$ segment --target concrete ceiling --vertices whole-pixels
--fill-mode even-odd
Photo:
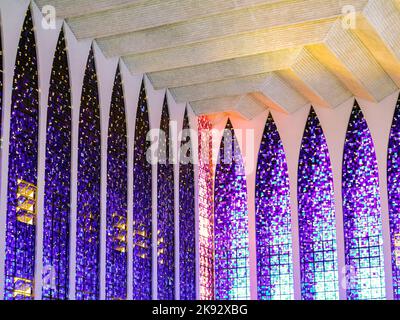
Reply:
[[[146,73],[156,89],[168,88],[178,102],[189,102],[197,115],[234,110],[249,119],[271,107],[290,114],[308,103],[321,107],[334,108],[353,96],[378,102],[400,88],[400,0],[155,0],[35,0],[39,7],[50,4],[56,7],[58,17],[65,19],[78,39],[94,38],[107,57],[120,56],[133,74]]]

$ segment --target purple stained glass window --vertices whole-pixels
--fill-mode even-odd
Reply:
[[[127,183],[127,132],[124,96],[121,75],[118,67],[115,77],[110,109],[108,136],[107,165],[107,229],[106,252],[106,300],[125,300],[127,297]]]
[[[181,154],[179,172],[179,240],[180,246],[179,250],[180,254],[180,300],[196,300],[196,266],[195,259],[196,255],[195,228],[194,171],[192,156],[192,147],[190,137],[190,127],[186,109],[184,116],[181,149]]]
[[[142,82],[136,116],[135,133],[134,156],[133,217],[133,295],[134,300],[152,300],[152,200],[152,167],[150,162],[146,158],[146,153],[150,146],[150,141],[147,141],[147,135],[150,129],[147,101],[144,80]]]
[[[58,41],[51,74],[47,114],[47,131],[44,204],[43,253],[43,279],[42,296],[44,300],[68,299],[69,279],[69,260],[70,196],[71,166],[71,94],[67,52],[63,29],[61,30]]]
[[[385,299],[385,289],[381,211],[379,188],[379,177],[376,156],[373,141],[367,123],[357,102],[355,102],[350,118],[344,147],[342,187],[344,224],[345,250],[347,297],[350,300]]]
[[[276,126],[271,114],[269,114],[265,127],[259,152],[256,179],[256,238],[257,260],[258,300],[290,300],[294,298],[293,287],[292,243],[291,224],[290,195],[288,171],[284,149]]]
[[[171,161],[172,159],[170,140],[170,134],[169,130],[170,122],[167,99],[165,95],[161,118],[158,159],[158,164],[157,181],[158,185],[157,204],[157,258],[158,300],[175,300],[175,294],[174,241],[174,167]]]
[[[388,186],[389,210],[391,241],[392,263],[394,300],[400,300],[400,95],[396,105],[396,106],[390,134],[388,153]]]
[[[76,251],[76,300],[95,300],[99,298],[99,271],[100,267],[99,263],[100,245],[100,199],[101,153],[100,112],[97,79],[93,48],[91,48],[87,62],[82,91],[79,123],[78,168],[78,183]]]
[[[238,143],[230,120],[228,120],[221,143],[218,161],[216,168],[215,181],[214,203],[215,257],[215,296],[216,300],[245,300],[250,298],[249,242],[248,225],[247,192],[245,171],[243,162]]]
[[[300,249],[301,293],[303,300],[328,300],[339,299],[338,286],[338,277],[336,231],[333,178],[327,143],[321,125],[314,110],[312,107],[307,121],[302,141],[299,160],[298,173],[298,214]]]
[[[16,58],[12,94],[10,128],[7,210],[5,273],[5,289],[4,296],[5,300],[33,300],[34,288],[35,240],[37,185],[38,121],[39,120],[38,83],[37,61],[34,28],[30,9],[28,9],[23,25]]]

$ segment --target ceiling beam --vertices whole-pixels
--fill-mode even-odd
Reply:
[[[364,9],[362,14],[358,15],[357,26],[353,31],[357,36],[369,50],[381,66],[389,75],[399,88],[400,86],[400,6],[397,6],[395,2],[384,0],[370,0],[368,4]]]
[[[263,74],[231,79],[189,86],[174,88],[170,90],[175,99],[179,103],[203,100],[213,98],[217,98],[225,96],[231,96],[244,94],[256,91],[271,74],[267,73]]]
[[[95,0],[97,1],[89,0],[34,0],[40,9],[47,5],[55,6],[57,17],[60,18],[67,18],[80,16],[93,14],[110,10],[118,8],[129,5],[133,5],[147,1],[145,0]]]
[[[293,25],[285,27],[258,31],[194,44],[190,45],[141,54],[127,56],[123,58],[132,73],[137,74],[167,70],[220,61],[284,49],[292,48],[310,44],[323,42],[336,19],[329,20],[308,22],[300,25]]]
[[[274,51],[261,54],[226,60],[205,64],[151,73],[147,74],[155,89],[171,88],[230,79],[231,78],[242,77],[275,71],[290,67],[294,62],[301,51],[301,48],[289,49]]]
[[[310,21],[329,19],[342,16],[342,7],[349,2],[345,0],[299,0],[295,1],[287,1],[238,10],[175,24],[109,37],[101,38],[104,33],[104,28],[99,29],[96,35],[98,44],[107,57],[137,54],[190,44],[194,43],[258,30],[303,23]],[[356,0],[351,2],[357,12],[361,12],[368,0]]]
[[[279,72],[282,77],[298,91],[316,106],[329,107],[335,108],[350,98],[352,94],[341,82],[338,78],[319,62],[307,49],[303,49],[295,63],[287,70]]]
[[[315,52],[310,48],[310,52],[315,56],[340,79],[345,83],[350,91],[356,96],[374,101],[380,101],[387,96],[397,90],[397,86],[376,60],[371,53],[357,37],[349,30],[344,29],[340,21],[337,21],[332,28],[324,42],[324,44],[330,53],[321,54],[321,52]],[[343,74],[343,69],[348,70]],[[339,68],[334,67],[339,65]]]
[[[67,20],[77,39],[105,37],[166,25],[211,15],[222,13],[226,11],[242,9],[264,3],[272,3],[283,0],[204,0],[200,1],[196,0],[149,0],[137,5],[110,10],[94,14],[77,17],[73,17]]]

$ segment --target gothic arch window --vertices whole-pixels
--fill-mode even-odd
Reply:
[[[99,275],[100,267],[99,263],[100,247],[100,188],[101,166],[101,145],[100,122],[100,112],[98,91],[96,69],[93,48],[91,48],[89,54],[83,83],[79,121],[78,162],[78,185],[76,242],[76,299],[81,300],[94,300],[99,298]]]
[[[389,142],[388,155],[388,164],[387,168],[388,172],[388,186],[389,208],[390,227],[391,237],[392,264],[394,299],[396,300],[400,300],[400,178],[399,180],[400,174],[400,95],[396,105],[396,106],[391,129]]]
[[[199,282],[200,300],[214,300],[215,295],[214,284],[214,218],[213,195],[213,180],[214,176],[213,172],[212,155],[212,136],[211,132],[212,126],[210,119],[206,116],[200,116],[198,119],[198,139],[199,147],[198,184],[199,194],[198,198],[199,216],[199,271],[200,275]]]
[[[56,49],[50,81],[47,115],[47,133],[45,179],[43,243],[43,278],[53,275],[53,287],[45,284],[42,289],[42,299],[68,299],[69,285],[69,260],[70,196],[71,164],[71,94],[67,50],[63,30],[61,30]]]
[[[38,126],[39,114],[38,77],[36,49],[33,21],[30,9],[28,9],[23,26],[19,42],[14,73],[11,108],[8,178],[7,215],[5,274],[5,299],[29,300],[33,299],[34,289],[35,247],[37,203]]]
[[[157,206],[157,241],[158,245],[157,252],[157,258],[158,300],[175,300],[175,288],[174,245],[174,171],[174,167],[171,161],[172,159],[170,140],[170,120],[167,99],[165,95],[161,118],[160,129],[160,136],[158,148],[158,161],[157,183],[158,187]]]
[[[127,297],[127,184],[127,133],[124,94],[120,70],[118,66],[116,73],[112,95],[109,120],[107,152],[107,227],[106,254],[106,299],[111,300],[125,300]]]
[[[179,242],[180,246],[179,250],[180,254],[180,300],[196,300],[196,265],[195,261],[196,257],[195,226],[195,205],[194,182],[194,168],[192,159],[193,155],[190,133],[190,128],[187,110],[184,115],[182,136],[180,157],[179,176]]]
[[[345,141],[343,161],[342,184],[345,249],[345,255],[347,286],[347,298],[350,300],[385,299],[385,289],[381,211],[379,188],[379,179],[376,155],[372,138],[367,123],[357,102],[355,102],[350,118]]]
[[[218,300],[245,300],[250,298],[249,244],[246,176],[242,158],[237,140],[230,120],[228,120],[221,143],[218,161],[216,168],[214,201],[215,209],[214,213],[215,241],[215,298]]]
[[[284,149],[275,123],[270,113],[265,125],[259,152],[256,179],[256,240],[257,258],[258,300],[289,300],[294,298],[293,287],[292,244],[290,198],[288,169]]]
[[[147,141],[147,135],[150,130],[147,100],[145,88],[143,79],[141,86],[136,116],[135,133],[134,156],[133,217],[133,300],[151,300],[152,296],[152,167],[150,162],[146,158],[146,153],[150,146],[150,141]]]
[[[338,286],[338,277],[336,231],[333,178],[327,143],[321,125],[314,110],[312,107],[307,120],[301,146],[298,169],[298,214],[300,249],[301,289],[302,300],[328,300],[339,299]]]

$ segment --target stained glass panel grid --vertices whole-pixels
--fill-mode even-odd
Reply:
[[[199,281],[200,291],[200,299],[205,300],[214,300],[214,218],[213,195],[213,177],[212,150],[212,137],[211,133],[212,125],[207,116],[201,116],[198,118],[199,148],[199,174],[198,178],[199,194],[199,235],[200,277]]]
[[[170,122],[167,98],[165,95],[161,118],[160,129],[160,135],[165,137],[159,140],[158,151],[158,163],[157,184],[158,188],[157,199],[157,267],[158,289],[158,300],[175,300],[175,263],[174,259],[175,255],[174,249],[175,233],[174,204],[174,167],[171,161],[172,157],[170,150]]]
[[[395,109],[390,135],[388,151],[388,161],[387,165],[388,175],[388,190],[389,212],[391,240],[391,244],[393,283],[394,300],[400,300],[400,95]]]
[[[258,159],[256,178],[256,244],[257,258],[258,300],[290,300],[294,298],[293,283],[292,244],[291,221],[290,198],[288,171],[284,149],[276,125],[270,113],[263,133]]]
[[[300,247],[301,294],[303,300],[339,300],[336,230],[334,198],[333,179],[328,147],[321,125],[313,108],[312,107],[307,121],[302,141],[299,160],[298,173],[298,212]]]
[[[218,161],[216,168],[214,201],[215,209],[214,223],[215,229],[215,296],[216,300],[245,300],[250,298],[249,242],[248,227],[247,192],[246,179],[244,167],[238,143],[230,120],[228,120],[221,143],[220,151]]]
[[[43,280],[42,296],[44,300],[68,299],[69,285],[69,258],[70,198],[71,166],[71,94],[68,61],[64,32],[61,30],[58,41],[51,75],[48,104],[45,180],[44,210],[43,263]]]
[[[353,300],[385,299],[385,291],[382,227],[379,188],[379,177],[376,156],[373,141],[367,123],[356,100],[352,110],[347,131],[344,149],[342,187],[345,246],[345,254],[347,286],[347,299]]]
[[[127,297],[127,184],[127,134],[125,108],[124,97],[121,74],[118,66],[115,78],[111,102],[108,135],[107,168],[107,229],[106,252],[106,300],[125,300]]]
[[[5,285],[4,300],[32,300],[34,295],[34,283],[36,220],[36,202],[37,170],[39,105],[37,60],[34,28],[31,11],[28,9],[23,25],[18,47],[14,75],[12,93],[10,128],[7,209],[5,274]]]
[[[151,300],[152,296],[152,199],[152,168],[151,164],[146,157],[146,153],[150,146],[150,141],[147,140],[147,135],[150,129],[147,100],[144,82],[142,80],[136,116],[134,154],[133,218],[133,300]]]
[[[77,211],[76,258],[76,300],[96,300],[99,298],[100,244],[100,188],[101,166],[101,144],[100,121],[100,112],[97,79],[93,48],[91,48],[88,59],[83,83],[79,123],[78,162],[78,188]]]

